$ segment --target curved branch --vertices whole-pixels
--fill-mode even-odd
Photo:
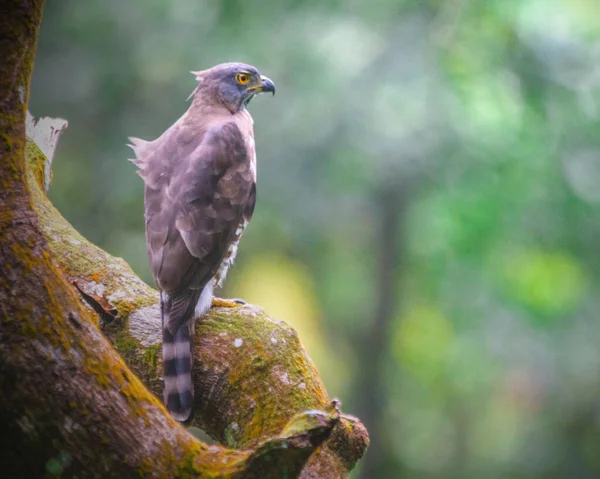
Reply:
[[[190,425],[199,427],[220,443],[233,448],[255,448],[268,437],[277,436],[294,416],[308,410],[335,410],[315,367],[301,345],[295,331],[284,322],[271,319],[265,312],[251,304],[234,308],[213,308],[196,326],[194,383],[195,387],[195,415]],[[34,200],[33,205],[38,214],[51,251],[70,282],[76,286],[85,302],[97,313],[98,324],[128,364],[157,397],[162,397],[161,330],[157,292],[140,280],[123,260],[112,256],[90,243],[72,228],[49,201],[43,189],[47,174],[39,170],[47,166],[43,156],[33,143],[28,143],[29,181]],[[339,425],[335,427],[332,439],[310,459],[303,473],[308,478],[312,470],[320,470],[319,477],[344,478],[362,455],[368,443],[368,436],[360,421],[350,416],[342,415]]]
[[[50,177],[49,163],[36,145],[28,142],[25,162],[25,114],[32,60],[43,1],[25,0],[7,6],[0,22],[0,56],[6,60],[0,68],[0,97],[3,113],[0,123],[1,160],[0,165],[0,371],[0,410],[5,426],[0,435],[0,468],[9,477],[37,477],[45,474],[87,477],[297,477],[344,477],[363,453],[369,438],[358,420],[340,415],[336,403],[329,400],[317,373],[290,327],[272,320],[254,307],[214,311],[198,325],[196,391],[200,401],[196,422],[224,444],[244,450],[232,450],[199,442],[170,417],[160,401],[148,391],[130,368],[156,393],[162,389],[158,373],[161,367],[157,333],[156,292],[136,277],[124,261],[112,257],[80,237],[52,206],[44,193]],[[104,337],[109,337],[122,358]]]

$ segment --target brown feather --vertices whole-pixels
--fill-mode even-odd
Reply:
[[[154,280],[161,291],[161,311],[163,319],[163,354],[165,362],[165,402],[178,420],[185,420],[191,413],[192,388],[191,383],[191,343],[193,336],[190,332],[199,299],[212,294],[213,285],[221,282],[234,258],[238,241],[253,212],[256,194],[256,172],[252,120],[247,110],[232,111],[231,106],[222,104],[215,93],[215,78],[210,75],[220,68],[197,73],[200,83],[194,94],[192,104],[186,113],[157,139],[153,141],[129,138],[136,157],[133,161],[139,168],[138,173],[145,182],[145,214],[147,251]]]

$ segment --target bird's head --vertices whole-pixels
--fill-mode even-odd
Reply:
[[[230,112],[234,113],[244,108],[256,94],[268,92],[275,94],[275,85],[270,79],[264,76],[253,66],[241,63],[223,63],[205,71],[192,72],[196,77],[199,83],[192,95],[199,97],[205,101],[223,104]]]

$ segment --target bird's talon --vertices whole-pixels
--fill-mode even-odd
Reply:
[[[234,308],[238,306],[238,302],[234,300],[230,300],[216,297],[213,297],[211,307],[219,307]]]

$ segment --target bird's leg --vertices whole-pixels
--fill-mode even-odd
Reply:
[[[247,304],[245,301],[237,298],[231,299],[226,299],[215,297],[213,297],[211,307],[224,307],[233,308],[239,306],[237,305],[242,305]]]

